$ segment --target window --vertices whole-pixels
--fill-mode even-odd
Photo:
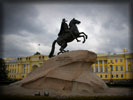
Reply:
[[[106,66],[105,68],[105,72],[108,72],[108,67]]]
[[[113,66],[111,64],[110,69],[111,67],[111,71],[113,71]]]
[[[116,75],[116,78],[118,78],[118,75]]]
[[[120,59],[120,62],[123,62],[123,59]]]
[[[103,72],[103,68],[101,66],[101,72]]]
[[[110,60],[111,63],[113,63],[113,60]]]
[[[93,72],[95,72],[95,68],[93,67],[92,66]],[[40,65],[41,67],[41,64]]]
[[[24,78],[24,75],[22,75],[22,78]]]
[[[98,67],[96,67],[96,72],[98,72]]]
[[[24,64],[24,73],[26,73],[26,64]]]
[[[131,66],[129,66],[129,71],[131,71]]]
[[[100,75],[100,78],[102,78],[102,75]]]
[[[129,63],[130,61],[131,63],[131,59],[127,59]]]
[[[105,75],[105,78],[107,78],[107,75]]]
[[[117,63],[117,59],[115,59],[116,64]]]
[[[113,78],[113,75],[111,75],[111,78]]]
[[[116,66],[116,71],[118,71],[118,66]]]
[[[121,74],[121,78],[123,78],[123,74]]]
[[[121,65],[120,70],[123,71],[123,66],[122,67]]]

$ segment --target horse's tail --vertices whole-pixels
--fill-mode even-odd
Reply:
[[[55,49],[55,44],[57,41],[58,40],[54,40],[54,42],[53,42],[51,51],[49,55],[49,58],[53,57],[53,56]]]

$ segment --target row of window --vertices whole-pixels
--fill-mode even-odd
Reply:
[[[101,61],[99,59],[99,64],[100,64],[104,63]],[[107,60],[105,61],[103,62],[106,64],[107,64]],[[96,64],[98,64],[98,61],[96,61]]]
[[[15,69],[11,69],[10,68],[9,73],[17,73],[17,70]],[[22,73],[26,73],[26,68],[25,66],[23,70],[20,70],[24,72]],[[19,70],[18,69],[18,71],[19,71]]]
[[[112,70],[117,71],[118,71],[118,66],[116,65],[115,67],[111,66],[109,67],[111,67],[111,71],[114,71]],[[123,71],[124,70],[122,64],[120,67],[120,71]]]
[[[16,75],[9,75],[10,78],[16,78]]]
[[[26,57],[26,60],[30,60],[31,58],[30,57]],[[18,58],[18,61],[22,60],[24,58]]]
[[[39,56],[39,60],[42,59],[46,58],[44,57],[46,56]],[[26,57],[26,60],[31,60],[31,57]],[[22,60],[24,58],[18,58],[18,61]]]
[[[10,78],[12,78],[16,79],[16,75],[9,75]],[[24,75],[22,75],[21,78],[24,78]]]
[[[46,56],[39,56],[39,60],[42,59],[46,58],[44,57]]]
[[[119,62],[118,61],[118,59],[115,59],[115,63]],[[123,59],[119,59],[120,62],[123,62]],[[113,63],[113,60],[110,60],[111,63]]]
[[[123,74],[119,75],[117,74],[115,75],[111,75],[111,78],[123,78],[125,76]],[[104,75],[105,78],[108,78],[108,75]],[[103,75],[100,75],[100,78],[103,78]]]
[[[120,60],[118,61],[123,62],[123,59],[115,59],[115,63],[119,62],[117,61]],[[104,61],[99,60],[99,63],[102,64],[103,62]],[[107,60],[104,60],[105,65],[106,63],[107,65]],[[111,63],[113,63],[113,60],[110,60]],[[98,64],[98,61],[95,63]]]
[[[119,78],[123,78],[125,76],[123,74],[119,75],[118,74],[114,75],[111,75],[111,78],[115,78],[113,77]],[[16,75],[9,75],[9,77],[14,78],[16,78]],[[105,78],[108,78],[108,75],[104,75]],[[100,75],[100,78],[103,78],[103,75]],[[24,76],[21,77],[24,78]]]
[[[111,58],[110,62],[113,63],[116,62],[114,63],[121,62],[122,64],[123,60],[124,59],[115,59],[114,62],[113,61]],[[102,64],[103,62],[99,60],[99,64]],[[107,60],[104,60],[104,63],[107,64]],[[129,63],[130,61],[131,63],[131,59],[127,59]],[[95,63],[98,64],[98,61]]]
[[[113,67],[112,65],[109,69],[106,65],[105,70],[105,72],[108,72],[108,68],[109,70],[111,67],[111,71],[118,71],[118,66]],[[122,65],[121,67],[120,65],[120,71],[123,71],[124,70]],[[103,68],[101,67],[100,66],[100,71],[103,72]],[[96,67],[96,72],[98,72],[98,67]],[[94,69],[93,70],[94,72]]]
[[[13,67],[22,66],[26,66],[27,65],[28,66],[30,64],[10,64],[5,66],[9,67]]]
[[[11,65],[7,65],[7,67],[16,67],[18,65],[14,64],[9,64]]]
[[[11,73],[16,73],[16,69],[12,69],[8,71]]]

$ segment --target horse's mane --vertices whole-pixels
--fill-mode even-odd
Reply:
[[[73,20],[75,19],[72,19],[69,24],[69,27],[71,27],[73,23]]]

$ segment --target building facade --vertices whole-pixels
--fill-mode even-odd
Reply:
[[[125,53],[123,54],[105,55],[100,55],[102,54],[97,55],[97,59],[96,63],[91,66],[93,71],[94,72],[96,73],[98,77],[99,77],[105,81],[117,81],[124,80],[128,81],[129,80],[133,80],[133,54],[131,53]],[[41,55],[41,54],[37,52],[37,53],[31,56],[27,57],[22,57],[15,59],[9,59],[9,58],[5,60],[6,62],[7,69],[9,73],[8,72],[8,77],[11,79],[22,79],[27,76],[27,74],[38,67],[41,67],[44,62],[49,59],[48,56],[44,55]]]
[[[34,55],[27,57],[20,57],[16,59],[13,59],[9,58],[5,60],[8,72],[8,78],[11,79],[22,79],[27,76],[28,72],[29,74],[30,72],[38,67],[42,66],[42,65],[45,61],[49,59],[48,56],[44,55],[41,55],[41,54],[37,52],[37,53],[34,54]]]
[[[91,66],[93,70],[93,73],[94,71],[97,75],[99,77],[105,81],[114,81],[114,82],[122,80],[124,81],[128,81],[133,79],[133,54],[125,53],[127,54],[123,53],[125,54],[121,54],[105,55],[98,55],[96,63]]]

